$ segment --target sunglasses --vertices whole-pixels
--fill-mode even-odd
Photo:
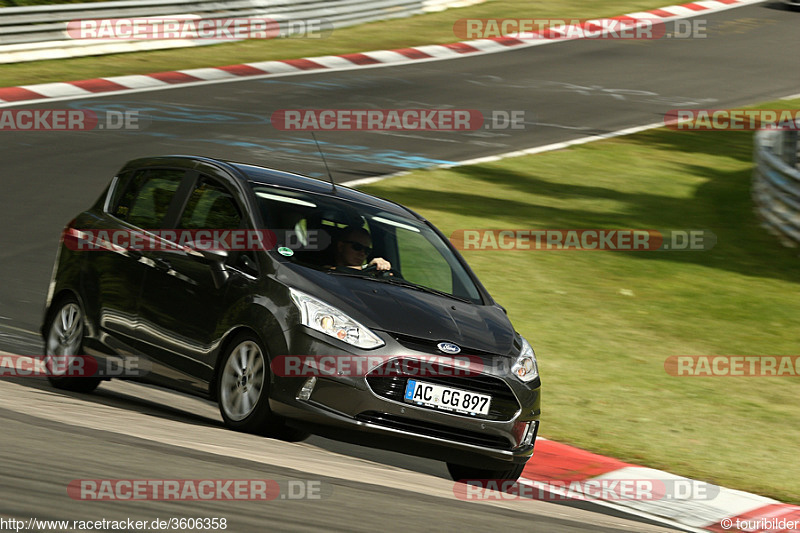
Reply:
[[[356,252],[363,252],[367,255],[371,254],[373,249],[360,243],[355,241],[351,241],[347,240],[342,242],[348,243]]]

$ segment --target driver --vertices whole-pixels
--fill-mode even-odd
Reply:
[[[367,257],[372,253],[372,241],[369,232],[362,228],[356,227],[350,227],[345,229],[341,237],[336,243],[336,267],[345,267],[360,270],[375,265],[376,270],[385,271],[391,270],[391,265],[389,261],[380,257],[374,258],[365,265]]]

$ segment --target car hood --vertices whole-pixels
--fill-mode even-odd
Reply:
[[[304,278],[315,286],[292,284],[296,287],[337,307],[368,328],[384,331],[406,339],[412,338],[436,343],[444,341],[458,344],[466,354],[471,350],[503,355],[511,353],[515,334],[513,327],[503,310],[498,305],[477,305],[407,287],[392,284],[373,279],[366,279],[359,276],[348,276],[303,269]]]

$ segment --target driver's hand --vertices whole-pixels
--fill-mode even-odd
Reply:
[[[369,262],[368,266],[374,264],[378,270],[385,271],[391,270],[391,263],[383,258],[378,257],[373,259],[373,260]]]

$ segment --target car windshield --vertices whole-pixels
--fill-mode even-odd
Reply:
[[[425,222],[376,207],[334,197],[296,191],[290,191],[252,183],[262,217],[268,229],[275,231],[277,239],[276,253],[296,264],[341,275],[360,276],[378,281],[405,286],[475,303],[482,303],[479,290],[448,244]],[[389,263],[391,271],[361,268],[376,257]],[[352,253],[353,248],[360,264],[354,265],[350,255],[343,259],[343,254]]]

